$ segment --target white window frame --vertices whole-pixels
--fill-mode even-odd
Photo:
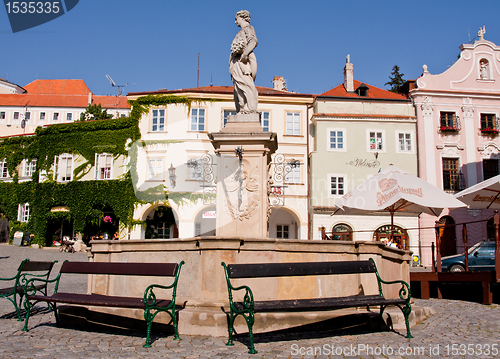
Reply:
[[[287,111],[285,115],[285,134],[288,136],[300,136],[301,134],[301,112],[297,112]]]
[[[166,126],[166,109],[163,109],[159,108],[157,109],[153,109],[151,112],[151,132],[165,132]]]
[[[41,121],[45,121],[46,119],[46,112],[42,111],[43,112],[40,112],[39,116],[39,120]]]
[[[53,121],[58,121],[59,119],[59,112],[54,112],[53,115]]]
[[[18,111],[14,111],[13,114],[12,119],[12,123],[20,123],[20,112]]]
[[[296,167],[290,167],[288,163],[287,162],[286,169],[287,172],[285,178],[285,183],[288,184],[301,184],[302,182],[302,165],[300,165]]]
[[[163,158],[148,158],[148,181],[164,181],[164,176],[163,178],[164,173]]]
[[[327,151],[341,152],[345,152],[347,151],[346,144],[346,129],[342,128],[327,128],[326,134],[327,140]],[[332,143],[331,140],[331,132],[342,133],[342,148],[338,148],[338,141],[337,143],[337,147],[335,148],[331,148]]]
[[[170,239],[172,238],[173,230],[173,225],[166,226],[167,222],[158,222],[156,225],[157,237],[155,238],[160,239]],[[160,231],[161,231],[163,235],[160,236]]]
[[[0,160],[0,178],[3,179],[10,178],[7,166],[7,163],[5,159],[4,158],[1,162]]]
[[[55,157],[54,164],[55,171],[54,169],[54,179],[58,182],[64,183],[69,182],[73,180],[74,159],[72,154],[65,153]]]
[[[196,237],[201,235],[201,224],[200,222],[196,222],[195,225],[195,232],[194,236]]]
[[[24,159],[23,162],[23,177],[31,177],[36,170],[36,166],[37,160],[35,159],[30,160],[26,159]]]
[[[290,225],[288,224],[277,224],[276,227],[276,237],[282,239],[290,239]],[[287,233],[287,237],[283,236],[284,233]],[[280,236],[277,234],[281,232],[283,234]],[[279,227],[281,227],[281,230],[279,230]],[[285,229],[286,226],[286,231]]]
[[[30,111],[26,111],[24,114],[24,118],[26,122],[27,121],[31,120],[31,113]]]
[[[0,120],[1,122],[5,122],[6,118],[6,112],[4,111],[0,111]]]
[[[225,127],[227,123],[227,119],[229,115],[235,115],[237,114],[236,110],[232,109],[230,110],[228,109],[224,109],[222,115],[222,127]]]
[[[113,178],[112,169],[113,171],[113,155],[108,153],[95,153],[95,180],[108,180]]]
[[[411,154],[415,153],[414,133],[411,131],[396,131],[396,153],[402,153]],[[401,143],[400,136],[404,134],[404,144],[402,149],[401,147]],[[410,149],[407,148],[408,141],[409,139],[409,145]]]
[[[328,181],[328,196],[330,197],[337,198],[342,196],[348,192],[347,189],[347,174],[333,173],[331,173],[327,175]],[[336,186],[337,194],[332,194],[332,179],[336,178]],[[337,180],[342,179],[342,187],[344,187],[340,190],[339,186],[340,182]],[[342,193],[339,192],[342,191]]]
[[[367,134],[367,151],[370,152],[376,152],[385,153],[386,151],[386,141],[385,130],[375,129],[367,129],[366,136]],[[375,148],[371,148],[371,133],[375,133]],[[381,134],[381,141],[379,142],[377,140],[378,134]],[[380,143],[382,148],[377,148],[377,143],[379,143]]]
[[[25,203],[23,204],[19,204],[18,207],[18,216],[17,220],[20,222],[26,223],[29,221],[30,213],[29,203]]]
[[[204,132],[206,131],[207,123],[206,118],[207,120],[207,112],[205,108],[193,108],[191,109],[190,118],[190,131],[199,132]],[[203,112],[203,114],[200,113]]]
[[[259,111],[261,115],[261,127],[263,128],[264,132],[270,132],[271,126],[271,115],[270,111]],[[266,123],[267,120],[267,125]]]
[[[66,116],[66,121],[68,122],[72,122],[73,120],[73,113],[67,113]]]

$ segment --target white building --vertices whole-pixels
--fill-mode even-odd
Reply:
[[[0,136],[5,136],[34,133],[36,127],[60,123],[72,122],[79,118],[89,104],[99,104],[115,117],[127,117],[130,113],[130,107],[125,96],[99,96],[92,93],[83,80],[36,80],[23,87],[11,83],[0,79]]]
[[[171,95],[182,96],[194,101],[190,104],[170,104],[162,106],[150,106],[149,111],[141,117],[140,126],[142,143],[139,147],[137,161],[139,189],[143,190],[164,184],[168,191],[168,200],[152,205],[143,205],[137,208],[133,218],[146,221],[146,228],[137,227],[130,238],[187,238],[195,236],[216,235],[215,184],[217,160],[208,133],[219,132],[224,125],[228,115],[235,113],[233,86],[208,86],[178,90],[162,90],[149,92],[129,93],[127,97],[131,100],[150,95],[165,96]],[[279,77],[275,79],[275,89],[259,87],[259,110],[264,131],[276,132],[278,136],[278,149],[272,160],[270,171],[273,181],[270,191],[271,212],[269,223],[269,238],[308,239],[308,176],[307,165],[308,143],[308,121],[314,96],[309,94],[292,93],[282,89],[283,79]]]

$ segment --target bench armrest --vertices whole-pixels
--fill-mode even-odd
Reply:
[[[253,312],[254,300],[253,294],[249,286],[244,285],[237,287],[232,286],[229,276],[227,265],[223,261],[221,264],[224,268],[228,288],[228,292],[229,302],[232,310],[238,313],[249,311]],[[234,305],[232,291],[238,291],[240,290],[245,290],[245,292],[242,305],[246,308],[242,311],[238,310]]]
[[[385,281],[380,278],[377,273],[379,284],[379,290],[381,295],[383,296],[381,284],[388,284],[386,285],[395,284],[401,284],[401,287],[399,291],[399,297],[409,302],[411,298],[411,292],[410,287],[407,282],[401,280],[391,281]]]
[[[172,284],[167,286],[163,285],[155,284],[149,285],[146,289],[144,293],[144,297],[143,301],[147,306],[152,307],[156,306],[157,301],[155,293],[153,291],[154,288],[161,289],[172,289],[172,302],[175,307],[175,302],[177,286],[181,268],[185,262],[181,261],[178,266],[176,271],[174,280]]]
[[[378,282],[379,292],[382,297],[384,297],[382,288],[382,284],[390,285],[393,284],[400,284],[401,286],[400,290],[399,291],[399,297],[404,300],[408,303],[410,302],[411,298],[411,292],[409,284],[403,280],[385,281],[381,278],[375,266],[376,271],[375,272]],[[372,258],[369,259],[376,265],[375,264]]]
[[[46,287],[49,283],[55,283],[54,291],[53,294],[57,293],[60,279],[61,275],[60,271],[57,276],[51,280],[47,277],[51,274],[49,273],[48,273],[39,277],[37,276],[31,278],[26,280],[24,284],[24,295],[32,295],[36,294],[36,288],[35,283],[45,283]],[[67,260],[66,260],[62,263],[67,262]],[[41,278],[41,277],[45,277],[46,278]]]

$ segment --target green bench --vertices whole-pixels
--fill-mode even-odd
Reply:
[[[7,278],[0,278],[0,282],[7,282],[8,287],[0,288],[0,298],[4,298],[8,300],[13,304],[19,321],[23,320],[22,319],[20,311],[24,294],[24,286],[30,278],[48,279],[54,265],[57,261],[50,262],[48,261],[31,261],[28,259],[24,259],[21,263],[18,268],[15,276]],[[47,294],[47,287],[46,283],[41,283],[33,287],[33,290],[41,294]]]
[[[271,312],[296,312],[327,311],[345,308],[379,306],[381,317],[386,308],[393,305],[400,308],[405,318],[407,333],[406,338],[412,338],[409,323],[411,293],[409,285],[403,281],[385,281],[380,278],[374,262],[370,257],[370,260],[360,261],[325,262],[283,263],[237,264],[229,264],[221,263],[224,268],[227,283],[229,299],[229,311],[228,326],[229,338],[226,345],[233,346],[234,321],[237,316],[241,315],[245,320],[248,327],[250,344],[249,353],[253,354],[257,353],[254,346],[253,335],[253,326],[256,313]],[[300,276],[338,275],[351,274],[362,274],[369,273],[374,274],[373,279],[377,281],[379,294],[373,295],[359,295],[340,297],[300,299],[255,301],[253,292],[247,285],[233,286],[230,279]],[[383,296],[382,284],[400,284],[399,298],[387,299]],[[233,301],[233,291],[239,291],[244,290],[243,301]]]
[[[25,292],[26,297],[24,303],[26,311],[25,325],[22,331],[27,331],[29,318],[34,304],[42,301],[47,302],[55,313],[56,323],[60,323],[57,307],[57,303],[63,303],[76,305],[127,308],[144,310],[144,317],[147,325],[145,347],[151,347],[150,338],[152,322],[159,312],[165,312],[170,315],[175,333],[174,340],[180,340],[178,333],[175,302],[177,286],[180,270],[184,262],[176,263],[146,263],[104,262],[71,262],[65,261],[62,265],[60,272],[57,277],[52,280],[44,280],[45,283],[55,282],[55,289],[53,295],[40,295],[36,293],[35,286],[39,279],[31,279],[26,283]],[[112,275],[127,276],[141,276],[174,277],[172,284],[167,286],[155,284],[148,285],[142,297],[128,297],[94,294],[62,293],[57,291],[62,274]],[[172,290],[171,297],[163,299],[158,298],[153,289]]]

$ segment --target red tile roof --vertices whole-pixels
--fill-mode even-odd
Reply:
[[[28,93],[20,94],[0,94],[0,106],[37,107],[73,107],[86,108],[88,104],[90,90],[83,80],[35,80],[24,87]],[[92,95],[92,103],[96,104],[100,103],[103,108],[115,108],[117,103],[117,96],[104,96]],[[131,105],[128,105],[126,97],[122,96],[118,98],[118,108],[124,108],[129,109]]]
[[[173,90],[161,89],[157,91],[137,92],[133,92],[126,94],[129,96],[141,96],[145,95],[168,94],[193,93],[203,93],[226,94],[233,94],[234,88],[233,86],[206,86],[202,87],[199,87]],[[313,97],[316,95],[276,90],[272,88],[257,86],[256,87],[258,91],[259,95],[281,96],[302,97]]]
[[[30,94],[48,94],[71,95],[87,95],[91,92],[83,80],[79,79],[73,80],[63,79],[65,80],[36,80],[32,82],[24,87]]]
[[[377,99],[402,100],[408,101],[406,96],[398,94],[373,86],[364,84],[368,87],[368,96],[360,96],[356,93],[347,93],[343,83],[342,84],[318,96],[319,97],[336,97],[355,98],[364,99],[362,98]],[[357,89],[362,83],[356,80],[353,80],[354,84],[354,88]]]

